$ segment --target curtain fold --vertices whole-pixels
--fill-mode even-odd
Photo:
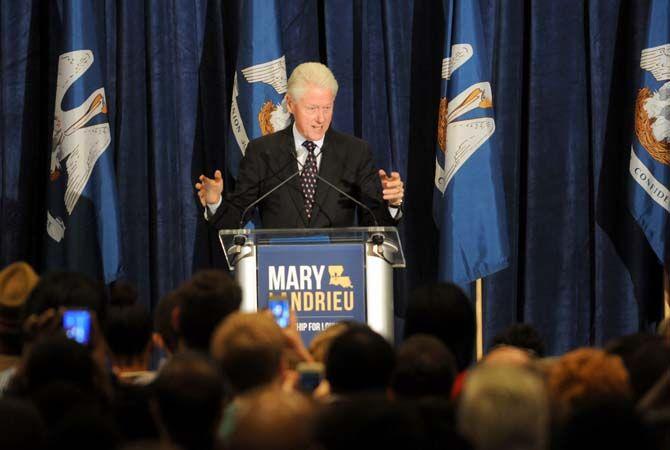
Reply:
[[[565,2],[479,0],[491,67],[497,144],[503,160],[502,177],[509,226],[510,266],[484,280],[484,342],[513,322],[528,322],[540,330],[552,355],[580,345],[601,344],[610,338],[644,328],[658,318],[662,299],[662,268],[626,208],[624,185],[636,86],[633,80],[649,1],[598,0]],[[225,167],[232,82],[236,59],[239,0],[160,1],[105,0],[106,86],[119,200],[122,258],[125,278],[137,285],[142,301],[150,306],[198,268],[224,265],[216,236],[204,223],[193,185],[198,174]],[[406,185],[405,214],[400,229],[408,265],[396,274],[396,313],[401,319],[412,288],[437,280],[438,236],[431,214],[444,27],[442,1],[362,0],[280,0],[282,34],[288,71],[306,60],[321,60],[332,68],[340,85],[332,126],[370,141],[378,167],[401,172]],[[53,46],[55,3],[34,1],[0,3],[0,267],[21,258],[42,267],[45,208],[57,50]]]

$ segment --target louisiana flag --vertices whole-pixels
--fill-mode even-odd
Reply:
[[[104,2],[84,0],[62,0],[57,3],[59,24],[57,41],[60,49],[58,58],[53,128],[47,196],[45,268],[82,272],[108,283],[116,279],[120,271],[119,231],[114,167],[102,64],[104,45]]]
[[[465,283],[481,278],[508,266],[509,250],[500,156],[496,144],[496,132],[490,74],[478,1],[443,0],[446,27],[440,103],[435,168],[433,213],[440,235],[439,260],[439,275],[441,280]]]
[[[279,19],[279,6],[277,0],[242,0],[240,4],[240,33],[230,112],[231,132],[228,139],[227,168],[232,177],[236,177],[240,159],[244,154],[249,140],[283,129],[290,123],[290,116],[283,97],[287,89],[287,80],[285,56],[282,49]]]
[[[640,52],[639,65],[639,75],[640,81],[635,103],[634,124],[634,135],[631,141],[627,198],[630,211],[641,227],[658,258],[664,264],[670,261],[666,237],[668,233],[668,221],[670,210],[670,0],[653,0],[650,5],[645,46]]]

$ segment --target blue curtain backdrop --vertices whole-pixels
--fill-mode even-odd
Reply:
[[[639,50],[644,41],[649,5],[647,1],[594,0],[536,1],[471,0],[479,2],[491,67],[496,126],[509,224],[510,266],[484,280],[484,333],[486,341],[511,322],[526,321],[542,331],[552,354],[582,345],[600,344],[611,338],[643,328],[659,317],[662,303],[662,268],[625,206],[625,178],[629,155]],[[205,226],[192,185],[198,174],[226,166],[228,119],[239,32],[238,1],[204,0],[99,0],[104,6],[104,71],[118,193],[123,277],[136,284],[144,303],[151,304],[199,268],[224,265],[214,233]],[[341,83],[332,126],[370,141],[379,167],[399,171],[406,182],[405,218],[400,227],[409,267],[396,276],[396,312],[402,317],[410,289],[437,279],[437,230],[432,219],[433,174],[445,26],[441,0],[279,0],[282,37],[288,72],[305,60],[320,60],[330,66]],[[42,269],[46,184],[48,176],[58,51],[55,19],[58,2],[0,0],[0,267],[21,258]]]

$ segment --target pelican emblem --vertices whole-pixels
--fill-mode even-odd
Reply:
[[[242,69],[241,73],[247,83],[263,83],[269,85],[280,95],[287,91],[287,81],[285,56],[276,59]],[[285,99],[280,103],[275,103],[269,98],[261,106],[257,116],[262,136],[283,129],[290,123],[290,114],[287,109]],[[236,140],[243,154],[249,141],[239,110],[237,97],[239,96],[237,71],[234,78],[231,112],[231,123]]]
[[[111,135],[108,123],[89,125],[90,120],[99,115],[108,113],[104,88],[97,89],[79,106],[66,111],[62,109],[63,98],[72,85],[91,67],[94,61],[94,56],[91,50],[80,50],[62,54],[59,58],[55,105],[50,167],[50,181],[56,181],[65,169],[68,176],[64,198],[67,214],[71,215],[78,200],[91,175],[94,166],[101,155],[108,147],[111,141]],[[63,238],[64,230],[63,219],[48,214],[47,232],[56,242]],[[56,232],[49,231],[63,227]]]
[[[663,45],[642,50],[640,67],[651,74],[659,82],[664,82],[656,91],[651,87],[643,86],[638,92],[635,110],[635,132],[641,146],[645,148],[651,157],[665,165],[670,165],[670,80],[670,42]]]
[[[444,194],[449,182],[466,161],[491,137],[495,130],[495,120],[490,117],[485,117],[466,120],[456,120],[461,116],[477,108],[492,108],[492,90],[489,82],[480,82],[470,86],[450,101],[445,97],[441,98],[438,121],[438,144],[443,153],[444,159],[444,166],[436,157],[435,174],[435,186]],[[442,79],[449,80],[454,72],[472,57],[474,49],[468,44],[457,44],[451,47],[453,57],[443,59],[442,70]]]

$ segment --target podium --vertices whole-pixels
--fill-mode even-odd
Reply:
[[[349,320],[363,322],[392,342],[394,337],[393,294],[392,269],[405,267],[405,260],[397,229],[393,227],[353,227],[332,229],[249,229],[219,230],[219,237],[228,265],[242,289],[242,311],[251,312],[267,308],[269,299],[285,299],[296,312],[298,329],[307,344],[314,336],[334,322]]]

